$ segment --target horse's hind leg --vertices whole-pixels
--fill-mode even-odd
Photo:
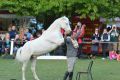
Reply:
[[[33,57],[31,60],[31,68],[33,75],[35,79],[36,80],[40,80],[37,75],[35,70],[36,66],[36,63],[37,57]]]
[[[25,77],[25,72],[27,65],[28,62],[26,61],[27,62],[23,62],[22,71],[22,80],[26,80]]]

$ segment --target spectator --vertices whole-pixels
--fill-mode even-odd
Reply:
[[[28,41],[27,36],[25,33],[23,38],[22,42],[23,41],[22,45],[23,45]]]
[[[45,30],[46,29],[42,29],[42,34]]]
[[[102,57],[103,61],[107,56],[106,54],[108,49],[108,43],[110,40],[110,36],[108,32],[107,33],[107,29],[104,29],[104,30],[101,36],[101,40],[103,43],[102,42],[102,47],[103,59]]]
[[[11,27],[8,27],[8,32],[9,32],[13,29]]]
[[[118,52],[120,55],[120,36],[119,34],[118,43],[119,41],[118,46]]]
[[[82,50],[83,42],[82,44],[83,37],[85,33],[85,29],[86,25],[85,24],[81,25],[79,22],[79,25],[78,23],[76,27],[79,27],[77,30],[78,33],[80,30],[80,35],[79,35],[77,40],[78,40],[79,47],[78,50],[78,58],[82,57],[83,53]]]
[[[118,55],[115,51],[111,51],[109,54],[109,58],[110,60],[117,59],[117,55]]]
[[[68,69],[65,74],[64,77],[64,79],[62,80],[67,80],[68,77],[70,79],[68,80],[72,80],[74,67],[77,57],[76,58],[77,54],[79,45],[78,44],[77,39],[80,33],[80,32],[77,33],[75,32],[74,31],[72,35],[67,37],[66,39],[67,51],[67,61]]]
[[[25,31],[25,35],[26,35],[28,41],[30,41],[31,36],[31,32],[30,34],[28,27]]]
[[[10,52],[10,37],[9,33],[6,33],[5,38],[4,42],[5,40],[4,45],[4,49],[6,50],[4,50],[6,55],[7,54]]]
[[[38,32],[36,33],[37,37],[37,38],[41,36],[43,34]]]
[[[10,39],[14,39],[16,34],[17,34],[16,27],[17,26],[12,26],[12,28],[10,32],[9,30],[10,38]]]
[[[19,48],[22,46],[21,41],[18,34],[15,36],[14,45],[14,49],[13,51],[15,54],[18,49]]]
[[[1,37],[1,33],[0,35],[0,55],[2,55],[2,51],[3,47],[1,46],[3,46],[3,42]]]
[[[19,28],[19,39],[22,40],[23,40],[23,39],[25,32],[24,33],[25,29],[23,28]]]
[[[34,40],[34,38],[32,34],[31,33],[30,41],[33,40]]]
[[[116,25],[113,25],[111,30],[109,31],[110,35],[110,42],[112,42],[110,45],[111,49],[110,47],[110,51],[117,51],[117,45],[119,34],[118,30],[117,29]]]
[[[92,55],[89,57],[94,58],[95,58],[98,53],[99,43],[98,43],[100,39],[99,31],[97,27],[95,30],[95,32],[92,37],[92,48],[91,46]]]

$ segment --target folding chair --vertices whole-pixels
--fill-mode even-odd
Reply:
[[[88,80],[93,80],[92,74],[91,71],[93,63],[93,61],[91,60],[88,66],[88,69],[86,71],[82,71],[78,72],[77,71],[76,80],[80,80],[81,74],[87,74],[88,78]]]

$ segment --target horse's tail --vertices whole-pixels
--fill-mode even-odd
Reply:
[[[16,60],[23,63],[23,62],[28,61],[29,61],[31,56],[32,56],[31,51],[29,47],[29,43],[27,43],[22,47],[20,47],[17,51],[16,56]]]
[[[18,61],[22,62],[21,60],[22,58],[22,54],[21,56],[22,51],[22,47],[20,47],[17,51],[15,59]]]

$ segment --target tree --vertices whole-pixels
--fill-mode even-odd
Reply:
[[[2,0],[0,4],[1,8],[6,8],[11,12],[13,12],[19,15],[29,15],[36,16],[36,17],[40,15],[50,15],[50,16],[52,15],[56,17],[58,17],[62,15],[65,15],[70,16],[75,13],[79,14],[81,18],[83,18],[87,16],[89,16],[92,20],[96,18],[96,17],[100,17],[100,16],[108,18],[113,17],[120,16],[120,3],[119,5],[120,0]]]

